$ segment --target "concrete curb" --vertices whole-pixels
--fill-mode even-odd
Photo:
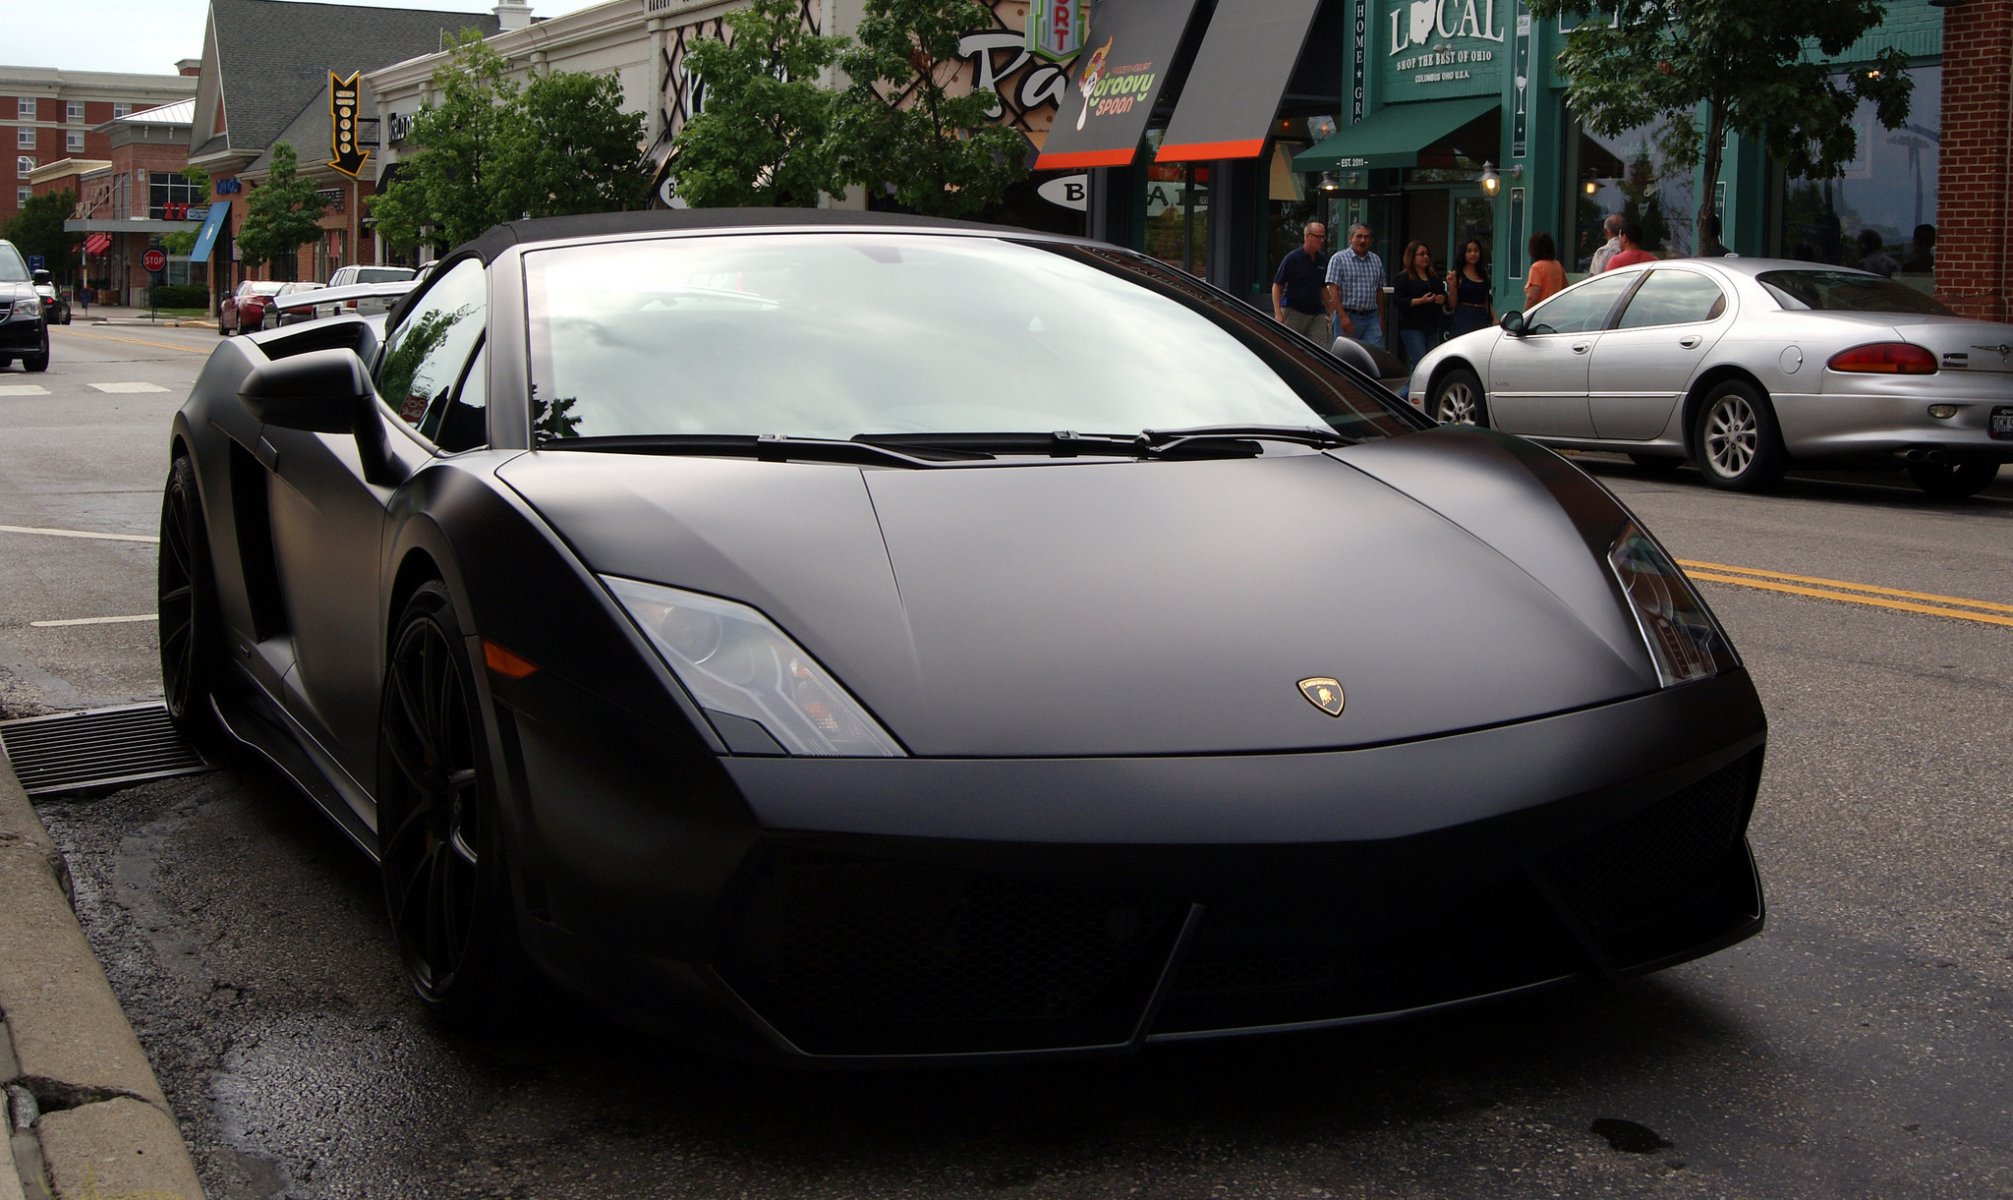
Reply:
[[[4,750],[0,750],[0,936],[0,1082],[4,1082],[12,1170],[0,1170],[0,1200],[203,1200],[194,1165],[156,1077],[76,920],[70,901],[67,868],[22,789]]]

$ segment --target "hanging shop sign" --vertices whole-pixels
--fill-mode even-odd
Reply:
[[[1031,0],[1026,16],[1025,45],[1031,53],[1051,61],[1061,62],[1073,57],[1082,46],[1087,35],[1089,0]]]
[[[359,136],[360,118],[360,72],[353,72],[345,78],[330,70],[329,83],[332,157],[325,165],[354,178],[359,174],[368,156],[368,151],[361,148]]]

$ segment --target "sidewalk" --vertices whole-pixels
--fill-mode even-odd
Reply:
[[[142,307],[107,305],[93,305],[88,311],[72,307],[72,325],[128,325],[174,327],[216,327],[215,316],[164,315]]]
[[[0,1027],[0,1071],[11,1153],[0,1165],[0,1200],[201,1200],[203,1192],[171,1109],[72,911],[66,866],[21,787],[4,750],[0,750]]]

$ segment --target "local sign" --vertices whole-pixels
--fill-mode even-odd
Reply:
[[[159,272],[165,268],[167,260],[165,252],[159,248],[150,248],[143,253],[142,260],[143,268],[150,272]]]

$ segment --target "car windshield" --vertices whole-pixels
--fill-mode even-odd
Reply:
[[[1415,428],[1406,414],[1251,308],[1228,301],[1186,275],[1130,253],[1084,245],[961,235],[780,233],[662,238],[532,251],[525,258],[535,428],[541,439],[683,435],[772,435],[844,439],[885,434],[1072,432],[1114,434],[1203,426],[1326,426],[1352,439],[1391,435]]]
[[[1951,315],[1951,310],[1930,296],[1895,280],[1862,272],[1838,270],[1812,269],[1804,270],[1776,270],[1759,273],[1756,278],[1787,310],[1802,310]]]
[[[25,262],[14,247],[10,244],[0,242],[0,282],[30,282],[30,276]]]

